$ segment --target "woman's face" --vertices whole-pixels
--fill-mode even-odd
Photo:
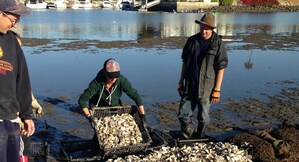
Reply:
[[[106,77],[106,83],[109,84],[114,84],[116,82],[117,78],[111,78],[107,77],[107,74]]]

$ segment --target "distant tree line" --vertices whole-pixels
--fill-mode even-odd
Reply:
[[[250,5],[254,6],[259,5],[266,5],[268,6],[279,5],[279,4],[278,0],[236,0],[240,3],[244,5]],[[220,7],[221,6],[230,6],[232,5],[234,0],[219,0]]]
[[[277,5],[279,4],[278,0],[241,0],[243,4],[250,5]]]

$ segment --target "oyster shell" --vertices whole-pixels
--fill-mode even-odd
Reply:
[[[208,142],[210,143],[194,143],[193,145],[180,147],[163,147],[157,150],[151,151],[149,154],[136,156],[137,155],[130,155],[123,158],[119,157],[116,159],[108,159],[109,162],[126,162],[130,161],[143,162],[182,162],[188,161],[189,162],[252,162],[252,156],[248,155],[247,151],[240,149],[235,145],[228,143],[217,142],[219,143]]]
[[[99,144],[105,148],[111,148],[125,146],[133,145],[141,143],[142,139],[142,135],[137,124],[136,123],[132,115],[131,115],[127,113],[124,113],[120,115],[118,114],[114,115],[100,118],[96,119],[96,129],[98,137],[99,143]]]

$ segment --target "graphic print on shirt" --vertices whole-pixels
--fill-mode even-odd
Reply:
[[[4,57],[3,56],[3,53],[2,46],[0,46],[0,58]]]
[[[0,61],[0,74],[6,75],[6,71],[13,71],[13,65],[12,67],[11,63],[1,60]],[[0,60],[4,55],[1,45],[0,48]]]

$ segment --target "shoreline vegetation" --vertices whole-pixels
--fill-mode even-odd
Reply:
[[[260,5],[244,5],[240,6],[218,6],[210,8],[204,9],[202,10],[205,12],[213,12],[220,13],[237,12],[253,12],[251,13],[258,12],[299,12],[299,6],[282,6],[278,5],[274,6]]]
[[[265,12],[263,13],[272,12],[299,12],[299,1],[297,0],[218,0],[219,3],[216,5],[211,5],[201,8],[195,7],[196,1],[195,3],[188,1],[182,0],[185,2],[184,9],[182,8],[184,7],[177,7],[177,12],[190,13],[196,13],[209,12],[218,14],[219,13],[232,13],[230,12],[238,13],[247,12],[251,13],[255,12],[258,13]]]
[[[299,1],[297,0],[219,0],[220,5],[204,10],[206,12],[221,12],[225,13],[230,12],[298,12],[299,10]]]

